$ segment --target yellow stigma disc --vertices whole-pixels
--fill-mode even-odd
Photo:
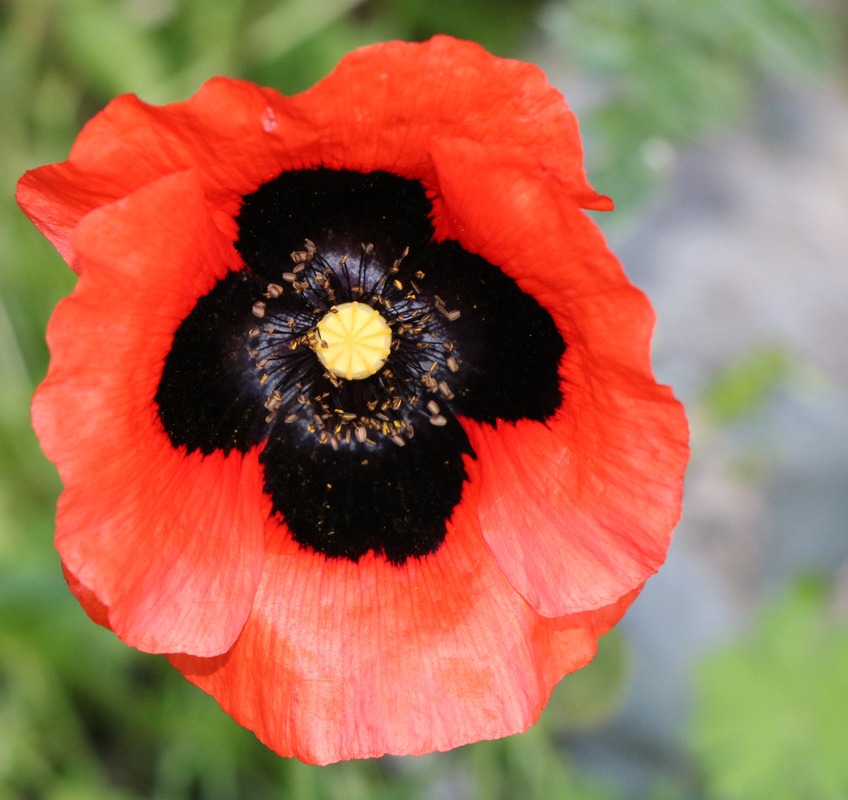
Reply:
[[[315,351],[323,365],[336,376],[349,380],[369,378],[380,370],[389,354],[392,340],[391,329],[378,311],[365,303],[349,302],[337,306],[323,317],[317,326],[318,336],[314,346]]]

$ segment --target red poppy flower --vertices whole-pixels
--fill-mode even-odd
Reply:
[[[51,368],[34,401],[34,427],[66,485],[59,502],[56,540],[71,588],[91,617],[140,650],[168,654],[173,664],[276,751],[311,762],[431,751],[523,730],[535,720],[558,679],[592,659],[598,638],[616,622],[663,560],[679,510],[687,434],[683,412],[669,390],[656,384],[648,363],[653,314],[580,209],[610,207],[586,182],[575,118],[534,66],[493,57],[475,45],[440,37],[424,44],[388,43],[353,52],[322,83],[292,98],[236,80],[213,79],[187,102],[154,108],[131,96],[119,97],[85,127],[66,162],[31,171],[19,183],[19,203],[80,276],[76,291],[59,305],[48,330]]]

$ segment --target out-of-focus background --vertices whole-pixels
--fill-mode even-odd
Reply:
[[[843,800],[848,797],[848,85],[848,9],[842,0],[408,0],[6,0],[0,4],[0,666],[0,800],[234,800],[238,798],[426,798],[554,800]],[[29,430],[29,397],[46,370],[45,325],[55,303],[72,289],[73,275],[13,205],[14,182],[26,168],[64,159],[80,126],[116,94],[133,91],[152,103],[186,98],[211,74],[240,75],[291,93],[310,86],[354,46],[391,38],[423,39],[438,31],[476,40],[495,53],[539,62],[581,117],[590,179],[619,203],[616,213],[597,217],[633,280],[650,294],[659,317],[655,341],[656,371],[689,407],[693,449],[684,514],[667,562],[617,630],[604,638],[597,661],[561,684],[537,727],[521,736],[422,758],[390,758],[318,768],[275,757],[160,659],[130,650],[86,618],[64,585],[51,537],[59,481]]]

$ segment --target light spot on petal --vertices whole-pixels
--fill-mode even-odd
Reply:
[[[278,124],[274,110],[269,106],[267,106],[264,111],[261,120],[263,129],[267,132],[270,133],[276,130]]]

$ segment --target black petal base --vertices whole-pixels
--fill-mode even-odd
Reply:
[[[332,557],[342,557],[357,560],[371,550],[383,555],[392,563],[401,564],[410,557],[420,557],[436,551],[444,539],[446,522],[459,502],[466,476],[462,455],[473,452],[458,421],[452,420],[443,428],[425,427],[404,447],[390,445],[376,448],[361,444],[356,452],[335,451],[329,447],[311,448],[307,451],[291,445],[281,436],[272,436],[261,456],[265,471],[265,490],[272,497],[274,510],[281,515],[298,543]]]
[[[459,417],[490,424],[526,419],[545,422],[563,403],[558,371],[566,346],[549,312],[498,268],[452,241],[433,242],[431,207],[421,184],[382,172],[368,174],[316,169],[283,173],[243,200],[236,246],[247,267],[222,279],[179,326],[156,395],[160,417],[173,445],[204,453],[246,451],[265,442],[261,457],[266,491],[297,542],[328,556],[357,560],[372,550],[396,564],[437,551],[444,538],[447,522],[461,499],[466,475],[463,458],[474,456]],[[365,303],[380,314],[392,332],[391,350],[379,370],[365,379],[345,379],[330,372],[318,357],[318,323],[343,303]]]

